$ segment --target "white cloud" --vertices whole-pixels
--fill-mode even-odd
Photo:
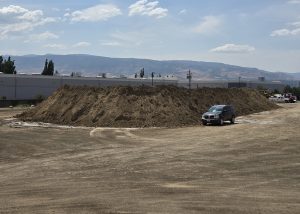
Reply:
[[[275,37],[280,36],[278,37],[287,36],[293,36],[300,35],[300,28],[297,28],[293,29],[281,29],[273,31],[271,34],[272,37]]]
[[[179,10],[179,15],[186,14],[188,12],[186,11],[188,10],[184,9],[180,11]]]
[[[116,41],[105,41],[107,42],[102,42],[101,45],[104,46],[110,46],[114,47],[121,46],[121,43]]]
[[[275,30],[271,32],[270,36],[275,37],[280,37],[295,36],[300,35],[300,22],[298,19],[298,21],[287,23],[285,28]]]
[[[296,27],[300,27],[300,21],[295,22],[291,23],[290,24],[290,25]]]
[[[300,0],[291,0],[287,2],[290,4],[300,4]]]
[[[0,8],[0,17],[2,21],[1,20],[0,29],[0,39],[6,39],[9,34],[14,33],[19,33],[25,31],[30,31],[39,26],[40,26],[44,25],[48,23],[55,22],[59,19],[51,17],[45,17],[42,10],[34,10],[32,11],[22,7],[13,5],[11,5],[7,7]]]
[[[209,34],[217,31],[218,27],[221,25],[221,19],[215,16],[205,16],[200,24],[194,28],[194,31],[200,34]]]
[[[26,31],[30,31],[34,29],[35,27],[44,25],[48,23],[56,21],[55,20],[50,18],[48,19],[44,19],[37,22],[26,22],[14,23],[0,26],[0,38],[5,38],[11,33],[16,33]]]
[[[146,43],[150,40],[152,40],[152,36],[151,33],[146,33],[138,31],[133,31],[131,32],[117,32],[110,35],[112,36],[110,36],[113,42],[103,42],[106,43],[115,43],[116,45],[116,42],[121,45],[124,46],[139,46]]]
[[[271,33],[272,38],[273,37],[278,36],[286,36],[290,35],[290,30],[286,29],[278,29],[280,30],[276,30]]]
[[[91,45],[91,43],[83,41],[81,42],[79,42],[74,44],[70,46],[69,46],[62,44],[52,43],[44,45],[45,48],[58,49],[63,50],[69,48],[82,48],[87,47]]]
[[[38,41],[36,42],[52,39],[58,39],[59,37],[59,36],[55,34],[48,31],[45,32],[40,34],[35,34],[31,35],[29,40],[25,41],[27,42],[34,41]]]
[[[229,44],[225,44],[225,45],[218,47],[215,48],[211,50],[211,52],[226,53],[247,53],[255,51],[255,48],[251,46],[247,45],[243,45]]]
[[[121,10],[117,7],[113,5],[109,4],[101,4],[82,10],[78,10],[71,13],[67,13],[66,12],[65,17],[70,17],[72,22],[81,22],[79,21],[86,22],[91,22],[104,21],[108,20],[108,19],[122,14]]]
[[[10,5],[7,7],[0,8],[0,13],[1,15],[16,14],[20,14],[28,12],[28,10],[19,6],[14,5]]]
[[[29,11],[20,16],[16,17],[19,19],[25,21],[36,22],[40,20],[43,16],[43,11],[39,10],[34,10],[36,11]]]
[[[66,49],[66,46],[62,44],[48,44],[43,46],[46,48],[61,49]]]
[[[166,17],[168,13],[168,9],[157,6],[159,5],[159,1],[151,1],[145,0],[141,0],[129,6],[129,16],[140,15],[148,16],[152,16],[158,18],[158,19],[161,18]]]
[[[79,42],[75,44],[72,46],[75,48],[87,47],[91,45],[91,43],[87,42]]]
[[[60,12],[61,10],[58,8],[52,8],[52,11],[56,12]]]

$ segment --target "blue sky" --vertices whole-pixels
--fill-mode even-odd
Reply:
[[[160,60],[177,59],[220,62],[237,65],[255,67],[271,71],[300,72],[300,0],[161,0],[157,1],[149,0],[63,0],[42,1],[24,0],[0,0],[0,55],[18,55],[35,54],[71,54],[78,53],[112,57],[127,57],[156,59]]]

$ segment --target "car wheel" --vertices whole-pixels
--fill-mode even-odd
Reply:
[[[221,118],[219,123],[222,127],[224,124],[224,120],[222,119]]]
[[[235,122],[235,117],[234,115],[231,119],[231,124],[234,124]]]
[[[202,123],[205,127],[207,125],[207,121],[202,121]]]

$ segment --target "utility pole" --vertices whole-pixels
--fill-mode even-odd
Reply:
[[[241,86],[241,76],[239,76],[239,89]]]
[[[189,79],[189,89],[191,89],[191,85],[192,75],[191,71],[189,69],[187,76],[188,81]]]
[[[17,76],[16,75],[18,74],[14,73],[14,99],[17,100]]]
[[[154,86],[154,76],[155,72],[153,72],[151,73],[152,81],[152,86]]]

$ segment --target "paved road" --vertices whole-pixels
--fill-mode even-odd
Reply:
[[[7,119],[16,113],[12,110],[0,110],[0,213],[197,213],[271,213],[300,213],[300,104],[286,104],[282,109],[243,117],[238,119],[239,124],[222,126],[194,127],[171,129],[103,129],[56,127],[46,125],[39,127],[23,124],[12,127]]]

